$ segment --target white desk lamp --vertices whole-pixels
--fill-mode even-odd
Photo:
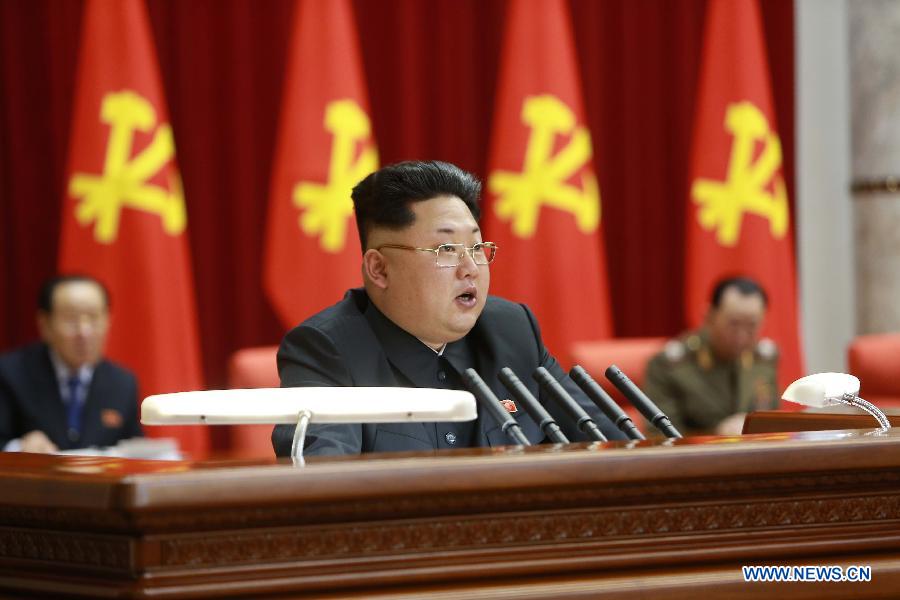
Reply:
[[[376,387],[294,387],[198,391],[163,394],[146,397],[141,406],[141,423],[147,425],[221,424],[297,424],[294,436],[291,455],[295,462],[301,464],[306,429],[309,423],[354,423],[471,421],[478,417],[474,395],[465,391],[423,388]]]
[[[782,399],[813,407],[822,407],[838,404],[844,404],[860,408],[871,415],[878,421],[882,431],[886,431],[891,428],[890,422],[884,413],[873,404],[859,397],[860,382],[858,378],[849,374],[828,372],[809,375],[799,379],[790,384],[782,395]]]

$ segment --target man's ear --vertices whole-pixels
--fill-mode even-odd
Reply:
[[[363,273],[365,278],[369,280],[372,284],[381,289],[386,289],[388,285],[387,265],[384,256],[378,250],[370,249],[365,252],[363,259]]]

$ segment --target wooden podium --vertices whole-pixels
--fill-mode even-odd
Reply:
[[[870,415],[857,410],[831,406],[827,410],[810,410],[803,412],[765,411],[754,412],[747,415],[743,429],[743,433],[764,433],[798,431],[818,431],[857,428],[878,427],[875,419]],[[894,409],[885,412],[892,427],[900,427],[900,414]]]
[[[900,587],[900,434],[866,435],[866,430],[691,438],[680,441],[485,449],[314,460],[302,468],[274,461],[167,462],[0,453],[0,596],[123,598],[289,597],[368,598],[648,598],[752,598],[895,597]],[[743,580],[741,565],[859,565],[872,567],[872,581],[863,583],[750,583]]]

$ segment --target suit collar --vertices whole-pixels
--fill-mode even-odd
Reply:
[[[400,379],[399,384],[425,388],[441,387],[441,383],[436,377],[439,370],[445,370],[448,364],[461,377],[466,368],[476,367],[474,355],[466,337],[446,344],[441,355],[392,322],[370,302],[365,311],[365,316],[377,338],[387,359]],[[485,436],[480,411],[475,435],[481,440],[480,445],[485,446],[494,439]],[[436,448],[438,446],[434,424],[422,423],[423,430]]]
[[[407,379],[409,383],[416,387],[434,388],[436,384],[433,377],[438,367],[440,356],[417,338],[398,326],[389,319],[370,302],[365,310],[365,317],[380,343],[388,360],[401,375]],[[442,356],[451,361],[455,368],[464,356],[464,339],[444,345]]]
[[[52,347],[47,346],[48,355],[53,368],[61,395],[63,398],[68,392],[67,386],[69,381],[73,376],[77,377],[84,389],[89,389],[95,369],[95,365],[84,364],[78,369],[73,371],[62,359]],[[86,402],[86,394],[84,399]]]
[[[441,360],[434,351],[412,335],[395,324],[376,308],[369,300],[363,309],[364,314],[394,371],[407,381],[398,381],[399,385],[434,388],[437,384],[433,377]],[[497,378],[500,368],[509,365],[499,363],[501,354],[494,336],[489,334],[490,320],[484,318],[491,301],[489,297],[485,310],[467,336],[445,346],[443,357],[461,376],[466,368],[473,367],[480,373],[490,388],[501,398],[510,397]],[[482,411],[478,410],[478,434],[481,446],[500,446],[509,444],[507,437],[491,418],[482,419]],[[423,426],[430,439],[434,437],[433,427]],[[521,411],[513,416],[518,420],[523,416]]]
[[[35,406],[35,411],[43,414],[48,431],[47,436],[56,441],[67,439],[67,428],[65,412],[62,408],[62,399],[59,386],[49,352],[49,347],[43,343],[39,343],[26,366],[31,386],[35,392],[30,401]]]
[[[36,360],[32,361],[29,376],[36,392],[34,400],[46,417],[55,434],[49,436],[57,440],[68,440],[65,410],[61,410],[62,398],[50,347],[46,343],[41,343],[36,354]],[[92,370],[83,408],[81,439],[93,439],[102,426],[100,415],[102,398],[115,394],[115,389],[109,389],[107,372],[110,367],[106,360],[101,360]],[[62,444],[61,449],[83,447],[79,442],[71,445]]]

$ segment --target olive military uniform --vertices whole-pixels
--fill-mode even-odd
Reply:
[[[664,350],[653,357],[648,364],[645,381],[645,392],[670,419],[682,434],[713,432],[717,424],[732,414],[778,408],[778,393],[776,380],[777,364],[777,349],[773,341],[766,339],[759,341],[755,349],[744,353],[735,361],[722,361],[717,359],[710,345],[705,331],[701,329],[668,342]]]

